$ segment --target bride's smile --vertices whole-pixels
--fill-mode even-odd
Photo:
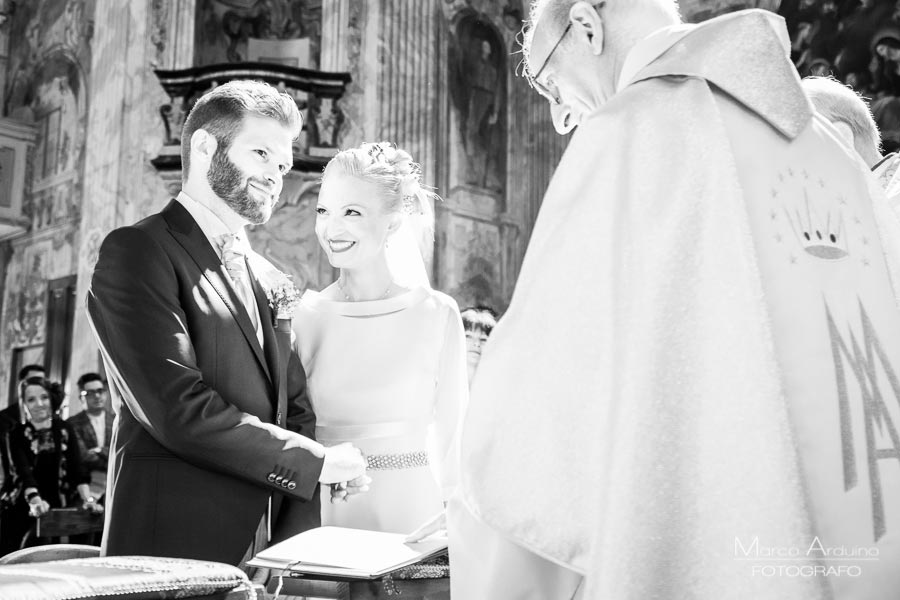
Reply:
[[[340,253],[345,252],[353,247],[357,243],[353,241],[341,240],[336,240],[328,239],[328,245],[330,249],[334,253]]]

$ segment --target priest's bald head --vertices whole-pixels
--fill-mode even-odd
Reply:
[[[562,135],[571,131],[588,115],[605,103],[614,93],[618,77],[628,53],[636,43],[658,29],[680,22],[676,0],[609,0],[593,3],[582,0],[534,0],[524,34],[523,49],[526,75],[535,89],[549,101],[555,129]]]

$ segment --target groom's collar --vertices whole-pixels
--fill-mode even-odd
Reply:
[[[223,235],[233,234],[240,240],[242,245],[246,245],[246,235],[244,229],[243,221],[236,215],[230,220],[227,215],[221,215],[206,204],[194,199],[181,190],[176,199],[189,213],[212,246],[221,257],[219,246],[216,242],[216,238]]]

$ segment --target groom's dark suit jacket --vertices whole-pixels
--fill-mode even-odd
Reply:
[[[273,537],[278,540],[319,524],[318,480],[323,462],[304,447],[314,435],[315,419],[307,398],[305,375],[294,347],[279,353],[272,313],[252,265],[269,264],[257,255],[250,265],[265,343],[261,348],[247,313],[233,289],[222,262],[188,211],[174,199],[163,211],[140,222],[111,232],[102,244],[87,300],[88,313],[104,358],[117,419],[111,451],[103,548],[107,555],[138,554],[203,559],[237,564],[249,546],[274,491]]]

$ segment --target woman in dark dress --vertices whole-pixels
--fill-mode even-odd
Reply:
[[[10,432],[9,443],[17,494],[16,503],[14,509],[20,518],[33,520],[54,508],[78,506],[96,512],[102,512],[102,508],[91,495],[89,487],[90,479],[89,472],[82,463],[74,431],[54,412],[51,397],[51,388],[43,378],[33,377],[23,381],[19,388],[20,413],[23,421]],[[32,526],[20,545],[24,547],[48,542],[35,538]]]

